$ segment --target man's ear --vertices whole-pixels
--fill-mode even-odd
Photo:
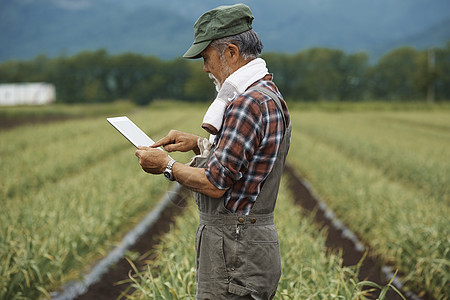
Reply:
[[[227,45],[226,53],[227,51],[227,60],[228,58],[231,63],[237,63],[240,57],[240,53],[239,48],[235,45],[231,43]]]

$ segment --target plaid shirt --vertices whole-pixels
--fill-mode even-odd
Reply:
[[[259,86],[267,88],[276,94],[281,100],[287,125],[290,121],[287,107],[280,93],[272,80],[272,75],[267,75],[255,83],[242,94],[230,103],[225,112],[223,127],[216,137],[214,152],[209,161],[206,170],[206,175],[209,181],[220,190],[228,189],[224,195],[225,207],[232,212],[245,215],[249,214],[251,209],[257,198],[263,183],[273,168],[285,131],[282,115],[275,102],[268,96],[257,91],[251,91],[252,86]]]

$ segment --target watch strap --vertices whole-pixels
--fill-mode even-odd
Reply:
[[[176,180],[174,178],[172,169],[173,165],[176,161],[177,160],[171,159],[166,168],[164,172],[165,177],[169,180],[172,181]]]

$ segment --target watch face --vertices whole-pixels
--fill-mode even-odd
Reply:
[[[166,171],[165,170],[164,175],[168,180],[173,180],[172,175],[172,173],[168,171]]]

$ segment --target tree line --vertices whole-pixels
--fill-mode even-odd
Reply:
[[[369,56],[363,52],[348,54],[339,50],[323,48],[313,48],[293,54],[267,53],[262,56],[266,61],[270,72],[274,74],[274,80],[288,101],[356,101],[373,100],[396,101],[450,101],[450,41],[445,47],[428,50],[419,50],[409,47],[401,47],[386,54],[374,64],[369,64]],[[110,56],[105,49],[95,51],[86,51],[70,57],[62,56],[53,59],[42,55],[28,61],[8,61],[0,64],[0,83],[35,82],[47,82],[55,84],[58,102],[67,103],[83,103],[106,102],[122,99],[129,99],[143,106],[156,99],[175,99],[189,101],[209,101],[214,97],[215,89],[211,81],[203,71],[201,60],[192,61],[184,59],[162,60],[156,57],[130,53]]]

